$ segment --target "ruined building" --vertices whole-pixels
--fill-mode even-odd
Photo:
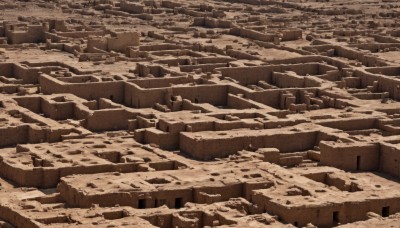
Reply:
[[[0,0],[0,227],[159,227],[163,228],[248,227],[400,227],[400,58],[399,1],[391,0],[352,1],[288,0],[34,0],[28,1]]]

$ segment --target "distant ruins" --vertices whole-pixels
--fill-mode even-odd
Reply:
[[[355,1],[333,0],[101,0],[0,0],[0,227],[32,228],[37,227],[148,227],[175,228],[228,227],[398,227],[400,223],[400,57],[399,0],[361,0]]]

